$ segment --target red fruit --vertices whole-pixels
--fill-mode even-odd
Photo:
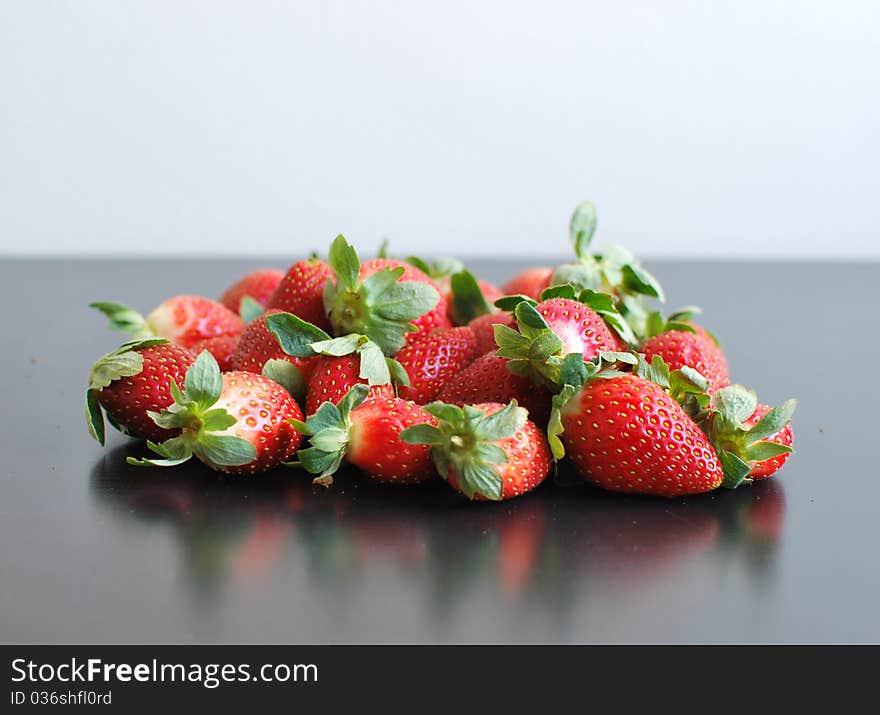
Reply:
[[[323,402],[338,403],[350,390],[354,385],[367,384],[367,380],[359,376],[361,364],[359,355],[351,354],[337,357],[331,356],[318,356],[309,360],[314,361],[306,387],[306,415],[313,415]],[[369,395],[379,397],[394,397],[394,388],[390,383],[370,386]]]
[[[608,490],[665,496],[676,496],[710,491],[721,485],[725,476],[716,452],[706,436],[676,402],[659,386],[634,374],[589,380],[562,409],[562,442],[580,474],[584,479]]]
[[[469,327],[457,327],[435,332],[407,345],[396,356],[397,361],[403,366],[409,376],[410,386],[400,386],[397,393],[401,398],[411,400],[419,404],[425,404],[433,399],[447,381],[462,370],[480,355],[475,334]]]
[[[304,380],[307,380],[316,362],[316,357],[304,358],[291,356],[284,352],[277,337],[269,331],[266,325],[266,317],[283,311],[276,309],[268,309],[264,315],[256,319],[247,325],[238,342],[236,350],[232,357],[231,364],[233,369],[257,373],[261,373],[267,361],[274,359],[280,359],[289,362],[298,368]]]
[[[303,438],[290,420],[302,420],[302,413],[295,401],[283,387],[266,377],[249,372],[237,371],[221,374],[218,365],[208,352],[203,352],[186,374],[184,391],[176,393],[173,407],[152,417],[160,427],[176,426],[182,428],[180,434],[159,444],[149,443],[150,448],[162,459],[128,459],[128,463],[140,466],[174,466],[195,457],[213,469],[232,474],[252,474],[268,470],[292,458]]]
[[[549,446],[542,432],[529,420],[524,409],[511,402],[507,406],[496,403],[484,403],[462,408],[442,403],[434,403],[425,409],[439,419],[438,427],[421,425],[405,432],[400,439],[411,443],[431,445],[431,456],[439,472],[455,490],[474,500],[504,500],[518,496],[535,488],[546,478],[552,463]]]
[[[497,349],[494,334],[494,326],[500,324],[512,329],[516,329],[517,325],[515,316],[508,312],[499,312],[482,315],[472,320],[468,325],[472,330],[476,336],[478,353],[482,355],[486,353]]]
[[[529,378],[512,374],[507,367],[508,359],[489,353],[478,358],[465,369],[452,377],[440,390],[436,396],[437,400],[457,405],[488,403],[506,403],[513,399],[527,409],[532,420],[539,424],[545,424],[549,414],[551,398],[550,393],[544,388],[534,384]]]
[[[181,295],[166,300],[151,312],[146,319],[146,323],[155,334],[173,341],[185,347],[190,348],[202,341],[212,338],[239,336],[246,326],[238,315],[219,303],[204,297],[191,295]]]
[[[553,269],[548,267],[534,267],[522,271],[509,280],[502,286],[502,290],[505,295],[524,295],[538,301],[543,290],[549,287],[551,279],[553,273]]]
[[[564,298],[553,298],[539,303],[534,307],[545,320],[550,328],[563,342],[563,355],[571,353],[581,353],[586,361],[591,360],[604,351],[626,351],[626,345],[606,324],[600,315],[580,302]]]
[[[420,282],[429,285],[439,292],[437,284],[424,272],[410,264],[391,259],[378,258],[363,263],[360,268],[360,279],[364,280],[371,275],[385,269],[391,269],[403,267],[404,271],[398,282]],[[452,328],[452,323],[447,312],[447,303],[441,299],[433,308],[411,322],[417,328],[417,332],[408,332],[405,337],[407,344],[411,344],[423,336],[436,330]]]
[[[295,263],[291,266],[266,304],[267,309],[274,309],[295,314],[302,319],[326,330],[330,330],[330,323],[326,314],[323,302],[323,293],[325,285],[333,276],[330,266],[321,260],[313,258]]]
[[[749,478],[756,480],[766,479],[776,473],[788,459],[791,453],[786,453],[765,460],[756,462],[749,473]],[[793,447],[793,428],[789,422],[781,430],[766,438],[767,441],[789,447]],[[746,428],[751,428],[764,416],[771,410],[771,406],[760,404],[752,415],[744,424]]]
[[[225,371],[233,369],[233,358],[238,346],[239,337],[234,335],[227,335],[194,341],[189,347],[190,351],[195,355],[199,354],[204,350],[208,350],[217,361],[221,371]]]
[[[248,296],[262,306],[265,306],[284,277],[284,272],[274,269],[265,269],[249,273],[231,286],[224,292],[219,302],[236,314],[240,314],[240,304],[243,297]]]
[[[128,343],[96,362],[92,369],[87,397],[87,414],[91,434],[104,445],[104,423],[100,407],[104,408],[111,423],[126,434],[155,441],[165,440],[179,433],[179,429],[165,429],[158,426],[148,415],[148,411],[158,412],[172,404],[171,381],[183,385],[186,372],[196,359],[190,351],[163,339],[150,339]]]
[[[427,445],[409,445],[399,439],[400,433],[408,427],[423,424],[436,425],[436,419],[421,407],[412,402],[394,397],[367,397],[368,389],[366,385],[356,385],[337,405],[327,402],[322,404],[316,415],[310,417],[303,427],[311,437],[311,447],[300,451],[298,455],[300,463],[310,473],[318,475],[315,481],[325,485],[332,483],[332,475],[339,467],[343,459],[360,469],[375,480],[391,484],[412,484],[421,482],[431,477],[434,471]]]
[[[299,406],[285,389],[265,376],[243,371],[234,371],[223,374],[223,389],[220,397],[212,407],[224,409],[237,420],[235,424],[224,433],[244,439],[256,448],[256,458],[244,465],[226,466],[215,463],[200,455],[202,461],[217,470],[237,474],[247,473],[252,474],[268,470],[292,458],[304,438],[290,423],[291,419],[302,420],[303,416]]]
[[[695,333],[678,330],[668,330],[645,340],[641,349],[649,363],[656,356],[660,356],[673,371],[686,366],[695,369],[709,381],[709,394],[730,384],[727,361],[722,350],[705,331],[694,326],[699,331]]]

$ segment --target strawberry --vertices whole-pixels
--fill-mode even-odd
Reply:
[[[333,274],[329,264],[316,258],[312,258],[292,264],[275,291],[266,304],[266,309],[275,309],[295,314],[304,320],[326,330],[330,330],[330,324],[325,311],[323,296],[326,283],[332,279]]]
[[[554,269],[547,286],[571,285],[575,290],[589,290],[604,293],[613,296],[616,308],[637,336],[644,336],[644,324],[648,314],[645,298],[654,298],[664,301],[664,293],[658,281],[646,271],[632,253],[620,246],[606,244],[602,253],[591,253],[589,249],[596,229],[597,221],[596,209],[592,202],[586,201],[576,207],[570,220],[569,235],[577,260]]]
[[[759,479],[770,477],[783,466],[792,451],[793,433],[790,422],[796,407],[796,400],[789,400],[774,408],[759,403],[754,392],[740,385],[730,385],[716,391],[712,397],[713,409],[706,419],[706,431],[713,443],[717,445],[726,473],[725,486],[731,488]]]
[[[174,466],[195,457],[213,469],[232,474],[253,474],[270,469],[293,457],[302,440],[302,434],[296,430],[292,421],[302,420],[302,413],[294,400],[282,386],[266,377],[249,372],[235,371],[222,374],[216,361],[208,351],[201,353],[186,373],[184,390],[172,382],[173,404],[159,412],[150,413],[156,425],[169,429],[181,429],[180,435],[160,443],[148,442],[149,447],[162,459],[128,459],[128,463],[140,466]]]
[[[373,395],[395,396],[393,383],[408,385],[409,381],[406,372],[395,359],[385,357],[378,345],[364,335],[354,334],[332,338],[317,326],[310,324],[291,314],[277,313],[266,317],[267,329],[274,335],[283,354],[289,355],[294,359],[307,360],[310,365],[305,385],[306,399],[306,414],[312,415],[323,401],[338,402],[356,383],[369,385]]]
[[[532,267],[519,272],[503,285],[501,291],[506,295],[522,295],[538,301],[543,290],[550,286],[553,269],[548,267]]]
[[[369,387],[360,384],[354,386],[338,404],[324,402],[306,422],[297,425],[310,439],[311,447],[298,451],[299,464],[316,476],[315,482],[327,486],[332,483],[332,474],[336,472],[343,460],[359,468],[374,480],[391,484],[415,484],[429,479],[434,473],[428,447],[424,445],[410,445],[400,440],[401,431],[416,424],[437,424],[436,419],[421,407],[410,401],[392,397],[367,397]]]
[[[620,337],[607,326],[606,321],[613,321],[616,327],[623,329],[626,325],[614,309],[609,296],[585,290],[581,295],[594,309],[580,301],[565,297],[552,297],[538,303],[518,297],[501,299],[500,304],[505,307],[514,306],[518,331],[503,325],[495,325],[495,336],[499,349],[497,354],[510,360],[509,369],[516,374],[527,377],[557,393],[561,389],[560,374],[562,363],[566,355],[578,354],[587,362],[603,353],[623,351],[627,346]],[[551,289],[551,291],[573,295],[570,286],[563,289]]]
[[[283,313],[276,309],[268,309],[265,314],[257,318],[247,325],[238,342],[236,350],[231,359],[231,369],[257,373],[261,373],[269,360],[285,360],[295,367],[299,372],[303,381],[307,380],[309,375],[315,364],[315,357],[301,357],[287,354],[283,349],[276,335],[270,331],[267,325],[267,317]]]
[[[468,324],[476,336],[478,354],[482,355],[486,353],[497,349],[494,326],[497,325],[503,325],[511,329],[516,329],[517,325],[516,318],[512,313],[506,312],[498,312],[481,315],[471,320]]]
[[[691,307],[672,314],[665,323],[658,313],[651,313],[647,323],[647,339],[641,344],[641,349],[649,363],[655,355],[660,356],[672,370],[687,366],[696,370],[709,381],[709,394],[730,384],[727,360],[716,340],[710,333],[692,322],[692,316],[699,310]]]
[[[790,456],[789,451],[765,460],[756,462],[749,473],[749,478],[756,480],[766,479],[776,473],[784,464]],[[791,424],[786,424],[781,430],[766,437],[767,441],[791,448],[793,444],[793,432]],[[751,429],[764,417],[771,411],[772,407],[759,403],[754,413],[743,423],[746,428]]]
[[[720,486],[724,480],[724,471],[710,441],[684,410],[662,387],[638,375],[621,374],[607,378],[588,380],[577,394],[561,410],[562,442],[581,476],[596,485],[609,490],[671,497],[710,491]]]
[[[97,361],[92,367],[86,399],[86,414],[91,435],[103,445],[105,440],[103,409],[112,425],[125,434],[157,441],[173,437],[179,430],[164,429],[155,424],[147,412],[167,408],[173,401],[170,384],[181,381],[196,358],[190,351],[161,338],[154,338],[126,343]]]
[[[264,307],[275,292],[284,276],[284,272],[274,269],[264,269],[249,273],[227,289],[218,301],[233,312],[241,316],[243,310],[253,310],[251,303],[256,304],[260,308]],[[251,321],[256,315],[242,316],[246,323]],[[246,298],[250,299],[243,306],[242,301]]]
[[[407,373],[410,384],[399,388],[398,393],[401,398],[408,399],[420,404],[424,404],[432,400],[450,377],[460,372],[480,355],[475,334],[469,327],[455,327],[425,335],[418,340],[407,345],[397,354],[396,359]]]
[[[758,402],[753,392],[736,385],[716,391],[711,404],[706,391],[709,382],[690,367],[673,371],[657,356],[650,365],[642,358],[617,354],[610,357],[637,365],[633,373],[602,369],[602,358],[587,364],[570,355],[562,369],[565,386],[554,399],[548,434],[555,458],[569,453],[582,477],[609,490],[668,496],[699,493],[724,486],[730,489],[751,481],[749,474],[755,465],[791,451],[790,447],[765,440],[787,426],[796,405],[793,400],[771,410],[750,429],[744,423],[755,411]]]
[[[245,323],[238,315],[219,303],[204,297],[192,295],[180,295],[168,299],[158,306],[145,318],[132,309],[119,303],[97,302],[89,305],[108,316],[110,328],[128,332],[136,339],[150,337],[162,337],[192,351],[208,349],[223,367],[228,367],[235,342],[244,330]]]
[[[437,394],[436,399],[443,402],[459,405],[485,403],[489,402],[504,403],[514,400],[525,407],[533,420],[540,424],[545,424],[550,410],[551,395],[544,387],[534,384],[529,378],[514,374],[508,368],[508,359],[491,353],[487,353],[473,362],[466,368],[449,379]]]
[[[485,403],[462,407],[436,402],[425,407],[426,411],[438,418],[438,425],[423,424],[412,426],[401,433],[400,439],[409,444],[431,445],[430,454],[439,473],[455,489],[472,500],[507,500],[536,488],[549,473],[552,461],[546,438],[528,417],[526,410],[512,401],[508,405]]]
[[[375,259],[361,265],[355,249],[342,236],[338,236],[330,247],[329,260],[337,281],[328,283],[324,295],[324,303],[333,331],[336,335],[357,334],[366,335],[379,346],[386,355],[393,356],[410,340],[414,340],[416,335],[451,326],[436,286],[423,272],[413,266],[388,259]]]

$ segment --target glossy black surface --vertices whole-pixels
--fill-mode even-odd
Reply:
[[[221,479],[198,465],[164,471],[129,468],[123,458],[137,446],[114,433],[105,451],[89,438],[82,417],[83,389],[91,362],[120,341],[86,305],[91,299],[118,299],[145,310],[179,291],[218,295],[237,275],[270,261],[0,261],[0,289],[6,332],[0,359],[2,478],[0,505],[0,642],[875,642],[880,640],[880,572],[878,565],[880,482],[873,452],[876,441],[876,293],[880,272],[877,264],[656,263],[652,267],[668,291],[670,306],[699,302],[705,321],[725,344],[734,377],[774,404],[792,395],[801,399],[795,422],[797,452],[777,478],[754,487],[671,501],[620,497],[580,485],[567,471],[531,495],[503,504],[465,504],[441,482],[425,488],[378,488],[348,473],[331,490],[313,489],[299,473],[283,471],[252,480]],[[519,266],[476,262],[475,270],[489,279],[502,280]]]

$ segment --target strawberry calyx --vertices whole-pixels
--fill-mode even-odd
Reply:
[[[715,335],[704,328],[697,329],[693,323],[694,318],[703,312],[698,306],[689,305],[679,309],[664,318],[658,310],[648,314],[644,323],[644,329],[639,335],[642,341],[670,331],[697,333],[701,332],[708,336],[720,348],[720,343]]]
[[[306,393],[306,383],[301,371],[298,367],[286,360],[273,358],[266,361],[262,369],[261,374],[280,385],[298,402],[304,398]]]
[[[474,319],[483,315],[493,312],[493,307],[486,299],[475,276],[467,270],[463,269],[450,276],[450,289],[452,297],[451,306],[451,316],[455,325],[466,325]]]
[[[239,304],[239,316],[245,323],[249,323],[262,315],[264,311],[264,307],[250,295],[243,295]]]
[[[753,391],[740,385],[730,385],[715,392],[711,411],[702,422],[701,426],[715,448],[721,462],[725,477],[722,486],[731,489],[752,481],[749,476],[756,463],[792,452],[792,447],[768,440],[790,423],[797,405],[796,400],[790,399],[771,409],[750,428],[745,423],[755,412],[758,406],[757,396]]]
[[[464,264],[458,259],[451,257],[440,257],[435,259],[430,263],[419,257],[415,256],[408,256],[405,260],[405,262],[417,268],[434,280],[440,280],[453,277],[452,276],[465,270]]]
[[[377,344],[385,355],[394,356],[405,344],[405,335],[418,329],[411,323],[434,308],[440,300],[439,294],[431,285],[417,281],[398,282],[404,272],[403,266],[382,269],[360,280],[360,263],[356,250],[341,234],[331,243],[328,262],[336,277],[336,282],[328,281],[323,294],[324,307],[336,335],[361,334],[366,335]]]
[[[144,359],[138,349],[169,343],[166,339],[153,337],[126,342],[113,351],[98,359],[93,365],[90,372],[86,394],[85,407],[86,420],[91,436],[103,446],[105,442],[105,429],[103,411],[98,399],[98,393],[113,382],[126,377],[130,377],[140,374],[143,370]],[[114,427],[119,427],[110,420]]]
[[[438,418],[438,427],[427,424],[414,425],[400,433],[400,439],[406,443],[430,445],[430,455],[440,475],[446,480],[453,473],[457,486],[463,494],[472,500],[478,496],[495,501],[501,500],[503,495],[503,484],[501,476],[495,466],[507,462],[508,458],[504,449],[493,443],[511,437],[525,425],[528,417],[528,412],[513,400],[498,412],[487,415],[485,411],[473,406],[461,407],[441,402],[435,402],[423,407],[426,411]]]
[[[183,390],[172,380],[170,386],[174,402],[167,408],[157,413],[150,410],[149,415],[158,426],[168,429],[181,429],[180,435],[158,444],[148,440],[147,445],[161,459],[149,458],[140,459],[129,457],[127,463],[137,466],[174,466],[187,461],[194,455],[212,464],[223,466],[241,466],[256,459],[256,449],[252,443],[243,438],[224,433],[237,422],[224,408],[213,407],[222,395],[223,379],[215,358],[207,351],[203,351],[187,371]]]
[[[304,422],[292,420],[294,427],[305,436],[309,437],[310,447],[298,451],[296,461],[285,463],[285,466],[301,467],[311,474],[318,475],[313,479],[313,483],[328,487],[333,483],[332,475],[338,470],[348,449],[352,429],[351,412],[363,402],[369,393],[369,386],[362,384],[357,384],[350,389],[337,405],[327,400]]]
[[[277,338],[282,349],[287,354],[295,357],[304,358],[320,355],[337,357],[354,354],[359,357],[359,377],[367,381],[369,386],[391,384],[409,386],[408,374],[401,364],[393,358],[386,357],[379,345],[366,335],[354,333],[334,338],[318,327],[290,313],[274,313],[266,318],[267,329]]]

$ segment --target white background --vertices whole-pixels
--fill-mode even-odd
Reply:
[[[512,2],[508,0],[420,2],[130,2],[4,0],[0,2],[0,254],[299,254],[343,232],[367,253],[387,235],[395,252],[534,255],[565,252],[568,211],[582,198],[594,198],[599,208],[599,238],[623,243],[646,256],[879,256],[878,165],[880,161],[880,2],[856,2]]]

